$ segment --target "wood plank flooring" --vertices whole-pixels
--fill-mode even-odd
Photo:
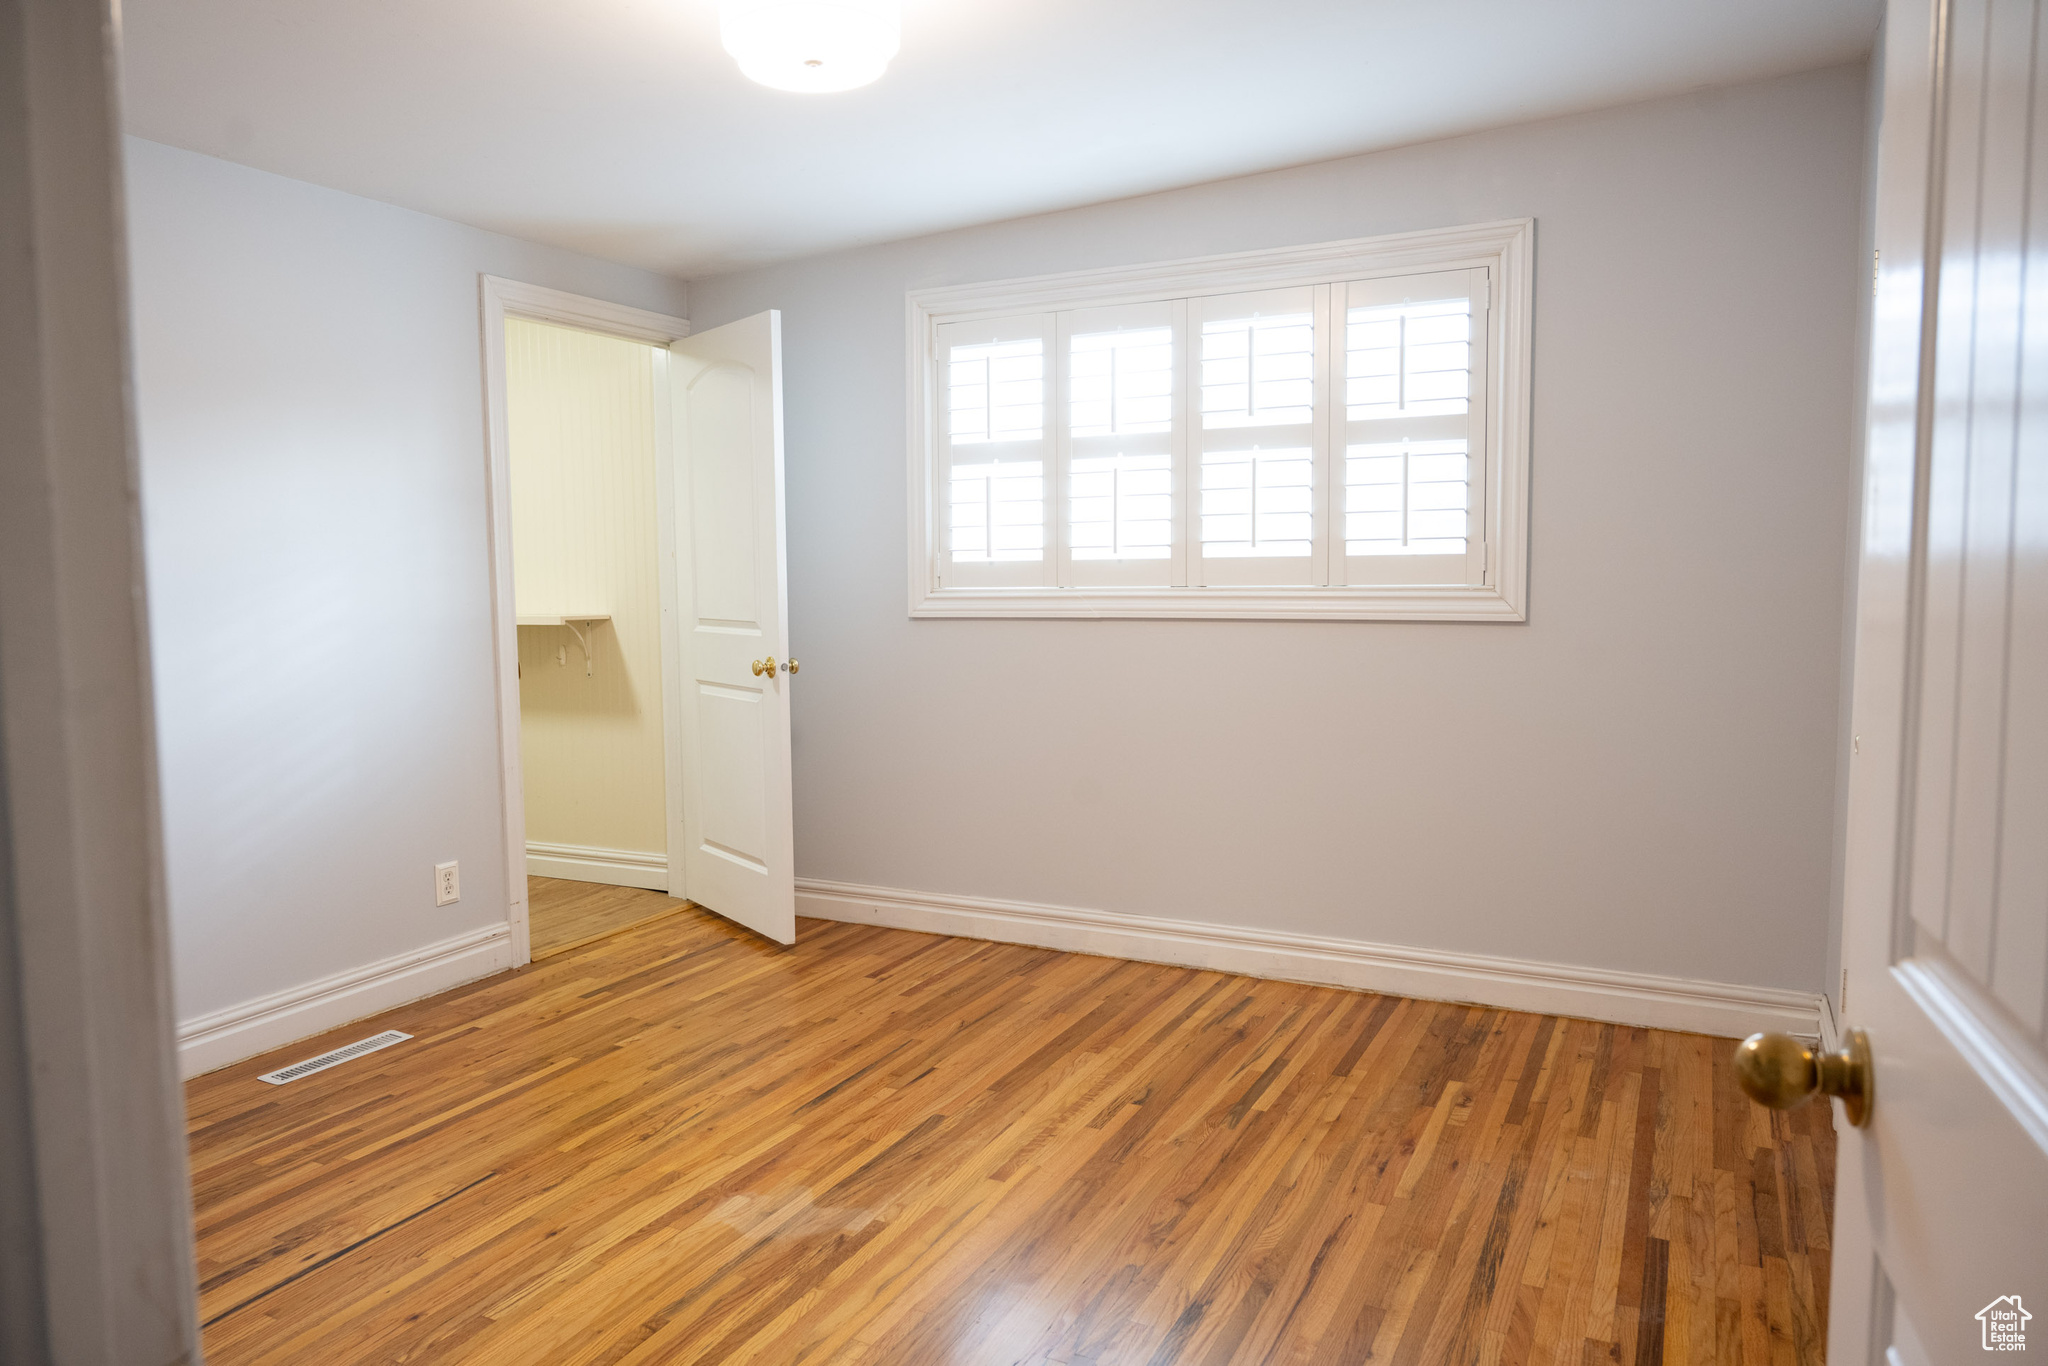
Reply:
[[[207,1358],[215,1366],[249,1364],[945,1363],[1391,1363],[1395,1366],[1818,1362],[1822,1355],[1834,1147],[1825,1110],[1776,1115],[1748,1105],[1731,1083],[1728,1041],[810,920],[786,950],[695,909],[191,1082],[189,1100]],[[255,1082],[257,1073],[390,1026],[416,1039],[280,1088]]]
[[[528,876],[530,953],[536,960],[575,948],[650,919],[682,910],[692,903],[657,891],[564,879]]]

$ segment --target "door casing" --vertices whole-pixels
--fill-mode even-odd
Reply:
[[[679,651],[677,604],[683,600],[681,576],[689,571],[675,553],[675,448],[668,347],[691,334],[687,320],[485,274],[480,279],[488,465],[489,550],[501,798],[507,882],[506,921],[511,934],[514,967],[532,961],[526,876],[527,845],[520,735],[518,652],[512,552],[511,490],[504,322],[510,317],[574,327],[650,344],[653,348],[659,572],[662,610],[663,704],[668,889],[670,896],[687,897],[682,838],[684,808],[683,753],[677,688],[670,686]]]

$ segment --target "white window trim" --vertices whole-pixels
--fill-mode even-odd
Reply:
[[[908,365],[909,612],[913,618],[1268,618],[1346,620],[1522,621],[1526,619],[1530,374],[1534,219],[1522,219],[1294,247],[911,292],[907,295]],[[1489,352],[1499,360],[1487,369],[1485,502],[1480,529],[1487,549],[1484,583],[1472,586],[1166,587],[941,587],[938,562],[941,460],[936,381],[936,329],[941,323],[1383,276],[1476,267],[1490,270]]]

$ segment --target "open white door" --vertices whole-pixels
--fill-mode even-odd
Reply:
[[[1841,1125],[1829,1359],[1836,1366],[1974,1362],[2023,1338],[2035,1356],[2048,1347],[2048,702],[2048,17],[2040,0],[1891,0],[1877,197],[1878,271],[1859,602],[1844,935],[1845,1022],[1868,1031],[1875,1098],[1866,1128]]]
[[[795,941],[789,693],[797,663],[787,659],[779,314],[771,310],[673,343],[681,624],[681,721],[684,740],[684,865],[689,899],[784,944]]]

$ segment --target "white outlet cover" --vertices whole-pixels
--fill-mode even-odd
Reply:
[[[440,906],[460,901],[459,863],[452,861],[435,865],[435,905]]]

